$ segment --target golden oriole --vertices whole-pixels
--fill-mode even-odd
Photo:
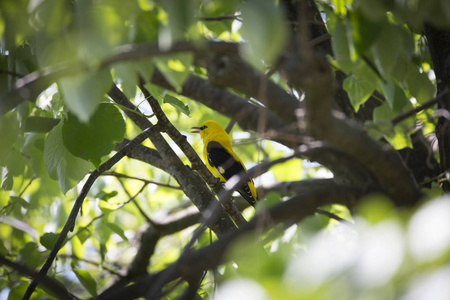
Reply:
[[[212,174],[224,184],[228,180],[235,175],[247,175],[247,170],[241,160],[234,152],[231,146],[231,139],[225,130],[215,121],[210,120],[205,122],[199,127],[192,127],[192,133],[199,133],[203,142],[203,154],[207,167]],[[258,196],[252,179],[248,176],[248,181],[237,189],[244,199],[249,202],[253,207],[256,202]]]

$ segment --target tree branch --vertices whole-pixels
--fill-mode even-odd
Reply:
[[[74,204],[68,218],[53,247],[47,259],[39,272],[40,277],[36,277],[29,285],[23,297],[24,300],[29,299],[40,281],[40,278],[46,275],[63,244],[69,232],[73,230],[78,213],[86,196],[96,179],[104,172],[113,166],[125,156],[128,149],[132,148],[141,143],[150,136],[157,133],[160,128],[156,125],[146,129],[112,157],[98,167],[98,169],[91,173],[74,203]]]
[[[180,148],[192,164],[192,166],[213,189],[217,194],[222,188],[219,182],[209,171],[200,159],[196,152],[187,141],[185,136],[182,135],[173,125],[168,119],[167,117],[156,100],[143,85],[141,80],[140,88],[152,108],[153,112],[157,117],[159,123],[163,124],[165,131]],[[226,211],[237,225],[246,221],[245,220],[236,208],[231,202],[224,203],[224,208]]]
[[[0,265],[4,265],[22,274],[30,277],[41,282],[44,288],[46,289],[59,299],[65,299],[69,300],[74,299],[64,286],[63,284],[52,278],[41,274],[34,270],[29,268],[26,266],[10,260],[6,258],[2,255],[0,255]]]
[[[100,69],[122,61],[134,61],[154,56],[184,52],[193,52],[202,55],[207,52],[211,52],[227,54],[234,54],[238,53],[239,43],[204,41],[204,42],[194,43],[183,41],[173,43],[170,49],[161,49],[157,44],[137,45],[124,45],[117,48],[112,56],[105,59],[99,63],[87,64],[79,61],[73,62],[63,62],[57,65],[40,69],[23,77],[16,81],[15,88],[7,93],[0,96],[0,116],[16,107],[25,100],[34,101],[41,92],[54,82],[64,77],[73,76],[81,73]]]
[[[186,195],[197,207],[202,214],[206,212],[211,202],[215,200],[214,194],[210,191],[203,180],[195,173],[189,167],[185,166],[169,145],[160,134],[149,137],[151,141],[155,146],[165,163],[167,172],[174,177]],[[145,118],[140,114],[134,113],[137,109],[117,87],[113,85],[108,95],[117,103],[127,108],[124,112],[140,129],[152,126],[150,121]],[[228,230],[236,228],[234,224],[224,210],[221,210],[219,219],[214,223],[208,225],[219,237]]]
[[[283,202],[256,216],[249,222],[237,230],[228,233],[221,239],[206,247],[187,253],[182,260],[171,265],[161,272],[140,277],[133,280],[133,283],[123,287],[103,293],[98,298],[99,300],[114,299],[131,299],[142,297],[152,290],[152,295],[158,295],[160,290],[156,289],[161,278],[166,278],[161,287],[174,280],[181,277],[187,280],[206,270],[212,269],[226,262],[235,259],[235,257],[224,255],[235,240],[244,235],[253,232],[257,227],[259,234],[261,228],[271,228],[275,224],[294,220],[298,222],[307,216],[314,214],[316,208],[324,205],[337,203],[351,206],[365,194],[358,189],[338,187],[328,190],[318,191],[294,197],[287,201]]]

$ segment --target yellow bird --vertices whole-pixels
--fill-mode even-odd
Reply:
[[[240,159],[234,152],[231,146],[231,139],[225,130],[216,121],[208,120],[199,127],[192,127],[192,133],[199,133],[203,142],[203,154],[207,167],[211,173],[223,183],[225,182],[235,175],[247,175],[247,169]],[[244,199],[254,206],[257,199],[257,193],[252,179],[248,176],[248,181],[237,189]]]

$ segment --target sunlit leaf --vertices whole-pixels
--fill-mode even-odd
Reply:
[[[343,83],[343,87],[347,92],[351,103],[356,112],[359,110],[360,105],[364,104],[367,99],[372,95],[374,89],[371,84],[367,84],[367,81],[362,81],[358,79],[355,75],[351,75],[346,77]]]
[[[154,58],[156,65],[166,79],[177,91],[181,91],[182,86],[187,79],[189,75],[189,68],[192,62],[193,56],[191,53],[180,53],[171,57],[163,56]]]

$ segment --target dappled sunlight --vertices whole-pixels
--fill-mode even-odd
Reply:
[[[413,216],[410,221],[408,228],[408,240],[411,253],[416,260],[424,262],[432,261],[449,252],[450,244],[450,196],[445,196],[431,201],[423,205]]]

